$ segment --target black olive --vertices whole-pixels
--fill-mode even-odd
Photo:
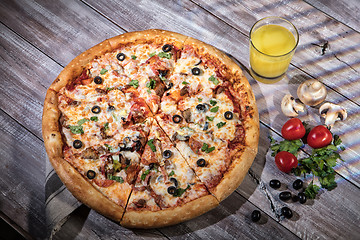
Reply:
[[[302,188],[303,186],[303,181],[300,179],[298,179],[294,181],[293,184],[293,188],[296,190],[298,190]]]
[[[276,189],[280,188],[281,184],[282,183],[278,180],[274,179],[272,180],[271,180],[269,184],[271,188]]]
[[[121,61],[125,60],[126,56],[124,53],[118,53],[116,57],[119,61]]]
[[[285,192],[281,192],[279,195],[279,198],[283,201],[289,200],[292,196],[292,194],[288,191],[283,191]]]
[[[102,109],[98,106],[93,106],[95,107],[92,107],[91,111],[95,114],[99,114],[101,110]]]
[[[201,60],[196,64],[194,65],[197,66],[202,63],[202,60]]]
[[[285,218],[290,219],[293,215],[292,211],[288,207],[284,207],[281,209],[281,213]]]
[[[205,111],[207,109],[205,105],[203,104],[198,104],[196,107],[197,110],[200,111]]]
[[[201,158],[202,159],[198,159],[197,162],[197,166],[202,167],[203,167],[207,164],[206,163],[205,159]]]
[[[208,130],[209,124],[209,122],[205,122],[205,124],[203,128],[203,132],[204,131]]]
[[[176,192],[176,187],[174,186],[170,186],[167,190],[168,193],[172,195],[174,195]]]
[[[260,220],[261,216],[261,212],[258,210],[254,210],[251,215],[251,220],[254,222],[258,222]]]
[[[125,164],[128,165],[132,162],[131,161],[130,159],[125,159]]]
[[[161,77],[165,77],[167,75],[168,71],[169,70],[158,70],[160,78]]]
[[[230,111],[226,111],[224,114],[225,119],[229,120],[233,119],[233,113]]]
[[[111,105],[109,105],[108,108],[109,111],[111,111],[115,110],[115,107]]]
[[[96,76],[94,79],[94,82],[97,84],[101,84],[103,81],[101,77],[100,76]]]
[[[163,157],[166,159],[170,158],[172,155],[172,151],[170,150],[165,150],[163,153]]]
[[[171,82],[168,84],[167,83],[166,90],[168,90],[172,88],[174,84]],[[167,97],[168,95],[170,93],[167,93]]]
[[[182,117],[179,115],[174,115],[172,118],[173,122],[176,123],[180,123],[182,121]]]
[[[174,184],[177,189],[178,185],[178,181],[174,178],[170,178],[169,180],[174,183]]]
[[[172,50],[172,45],[166,44],[162,47],[162,49],[164,52],[168,52]]]
[[[301,192],[301,193],[298,194],[299,201],[302,205],[303,204],[307,201],[307,199],[305,194]]]
[[[123,140],[123,144],[126,145],[131,142],[131,138],[129,137],[124,137]]]
[[[154,163],[150,163],[149,165],[149,169],[152,170],[154,168],[155,164]]]
[[[201,71],[199,68],[195,67],[194,68],[193,67],[191,71],[193,75],[200,75]]]
[[[81,148],[83,144],[82,143],[80,140],[76,140],[73,142],[73,146],[76,150],[77,149]]]
[[[87,174],[88,179],[94,179],[96,175],[96,173],[92,170],[88,170],[86,176]]]

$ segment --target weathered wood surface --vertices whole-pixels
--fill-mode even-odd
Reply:
[[[46,1],[0,1],[1,31],[0,46],[2,50],[0,67],[6,79],[0,91],[1,132],[4,139],[1,143],[1,163],[11,163],[8,168],[4,168],[0,191],[0,210],[33,236],[43,238],[45,232],[38,229],[45,224],[43,210],[45,153],[41,140],[41,111],[46,89],[65,65],[79,53],[105,39],[124,32],[154,28],[160,28],[178,32],[197,38],[213,45],[232,55],[244,65],[248,66],[248,32],[252,24],[263,16],[280,15],[288,17],[295,25],[300,24],[301,43],[286,78],[276,85],[264,85],[249,78],[257,99],[262,124],[259,153],[252,167],[252,175],[247,176],[239,188],[217,208],[196,219],[172,227],[143,231],[126,229],[85,208],[78,210],[57,237],[61,239],[76,239],[147,238],[163,238],[188,239],[209,238],[217,239],[242,238],[252,239],[275,238],[295,239],[354,238],[360,234],[357,225],[360,214],[359,199],[360,145],[359,104],[359,59],[359,33],[345,26],[356,21],[340,23],[302,1],[226,1],[137,1],[127,2],[110,1],[102,2],[87,0],[82,2],[61,0],[50,3]],[[266,153],[268,146],[267,135],[278,133],[286,119],[280,112],[279,104],[283,95],[289,92],[295,96],[296,86],[305,79],[313,76],[317,77],[334,90],[329,88],[328,101],[340,103],[348,109],[349,117],[345,122],[337,123],[334,131],[342,136],[347,149],[342,155],[346,161],[337,168],[338,189],[322,193],[318,199],[305,205],[294,203],[284,203],[296,212],[295,219],[277,222],[276,214],[271,210],[268,195],[278,209],[284,204],[277,197],[278,192],[267,187],[269,179],[276,178],[289,185],[296,178],[279,172]],[[255,225],[249,219],[249,215],[253,209],[261,209],[265,221]],[[323,39],[329,40],[331,48],[322,57],[317,46],[310,45]],[[321,122],[311,108],[308,113],[303,115],[301,119]],[[33,174],[26,183],[15,179],[14,174]],[[102,231],[101,225],[113,226],[114,233]],[[18,188],[7,190],[12,183],[17,184]],[[334,52],[338,58],[335,62],[331,57]],[[18,151],[14,142],[23,150]],[[35,171],[28,173],[27,168]],[[336,36],[345,37],[339,40]],[[337,82],[336,78],[343,79]]]

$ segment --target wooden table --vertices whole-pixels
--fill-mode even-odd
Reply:
[[[57,1],[37,0],[1,0],[0,5],[1,34],[0,38],[1,56],[0,120],[1,124],[0,161],[0,216],[26,238],[45,239],[45,232],[44,191],[46,155],[41,134],[41,119],[44,98],[47,88],[65,66],[77,55],[94,45],[106,39],[125,32],[155,28],[170,30],[202,40],[230,54],[245,66],[249,66],[248,51],[248,33],[254,22],[263,17],[273,15],[285,17],[299,29],[300,42],[285,79],[274,85],[266,85],[255,81],[247,74],[256,97],[260,115],[261,134],[258,154],[248,175],[238,189],[215,209],[193,220],[167,228],[147,230],[128,230],[82,206],[74,212],[71,220],[59,233],[58,239],[143,239],[148,238],[203,239],[278,239],[360,239],[360,233],[360,155],[360,9],[358,0],[305,0],[261,0],[225,1],[207,0],[165,1],[61,0]],[[348,110],[348,119],[343,122],[337,122],[333,131],[342,137],[346,150],[341,154],[345,161],[336,167],[338,188],[330,192],[324,191],[314,200],[302,205],[298,203],[283,203],[278,198],[279,192],[268,187],[269,179],[278,178],[284,185],[291,184],[295,177],[278,171],[267,151],[269,146],[268,135],[278,136],[282,125],[286,120],[280,109],[281,98],[288,92],[295,96],[298,84],[308,78],[315,78],[327,85],[328,93],[327,101],[340,104]],[[275,207],[287,205],[296,213],[291,220],[279,220],[271,208],[271,201]],[[254,209],[259,209],[263,217],[260,223],[252,223],[249,216]],[[310,109],[308,114],[300,119],[321,122],[316,110]],[[102,231],[104,225],[112,226],[113,232]],[[327,42],[329,47],[322,47]]]

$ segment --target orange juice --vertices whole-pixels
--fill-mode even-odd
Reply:
[[[290,62],[297,44],[297,40],[292,32],[291,32],[286,28],[282,26],[273,24],[267,24],[252,30],[250,34],[250,62],[251,68],[254,78],[262,82],[269,83],[275,82],[281,79],[289,66]]]

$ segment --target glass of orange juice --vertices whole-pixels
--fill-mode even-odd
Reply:
[[[256,22],[250,30],[250,71],[253,77],[257,80],[264,83],[273,83],[277,82],[283,78],[287,70],[291,60],[299,41],[299,37],[298,32],[294,25],[285,19],[278,17],[266,17]]]

